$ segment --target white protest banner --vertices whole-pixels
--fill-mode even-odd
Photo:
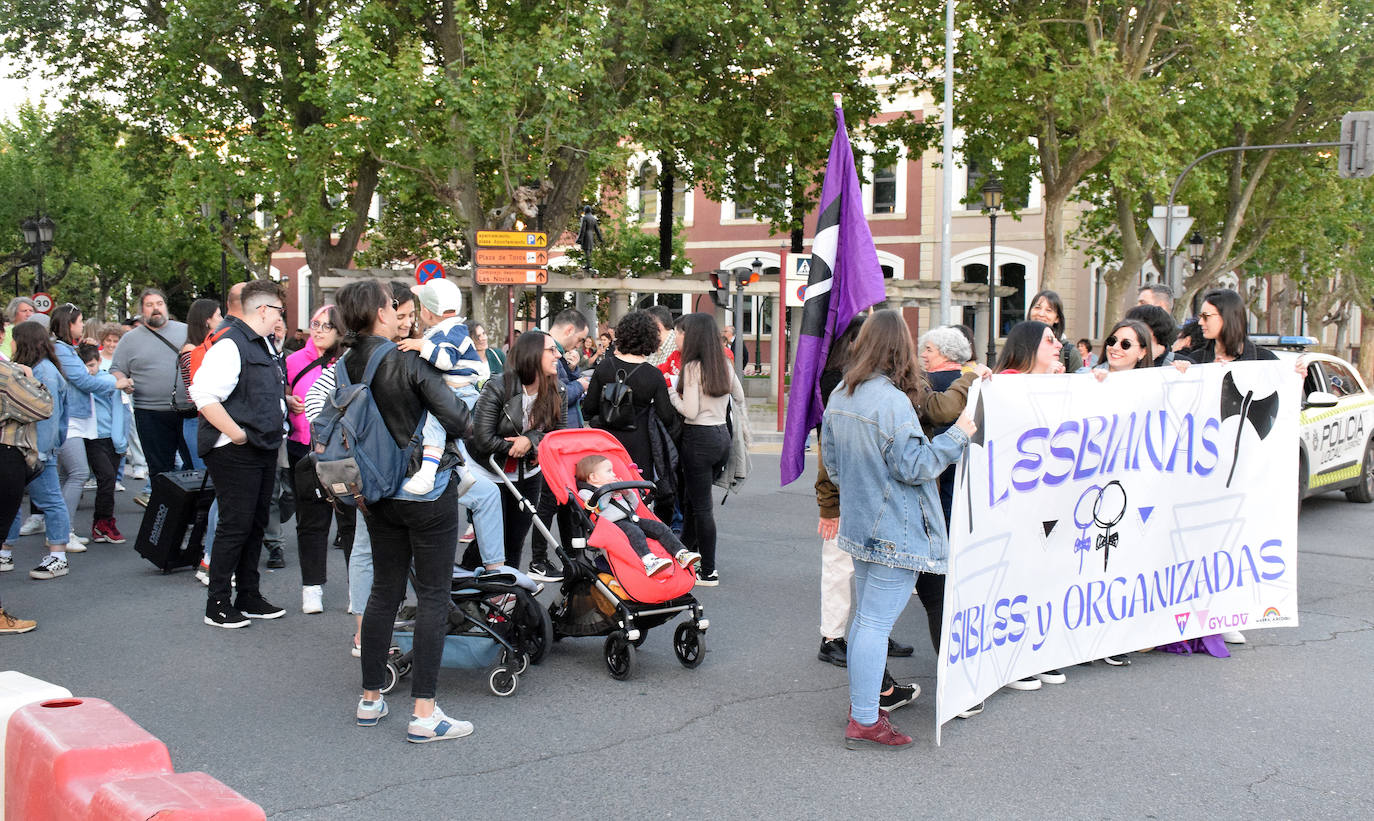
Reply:
[[[1109,374],[1101,383],[1091,375],[998,375],[985,382],[974,406],[979,427],[956,486],[937,690],[937,722],[941,724],[1015,679],[1111,655],[1238,629],[1297,625],[1296,532],[1296,481],[1301,378],[1285,362],[1247,362],[1190,367],[1184,374],[1169,366]]]

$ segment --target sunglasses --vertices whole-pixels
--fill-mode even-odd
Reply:
[[[1119,345],[1120,349],[1124,351],[1130,351],[1134,344],[1129,338],[1119,338],[1114,335],[1108,337],[1105,341],[1106,347],[1114,347]]]

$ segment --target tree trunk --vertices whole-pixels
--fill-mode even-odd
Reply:
[[[1361,316],[1360,322],[1361,332],[1358,360],[1358,369],[1366,384],[1374,384],[1374,307],[1367,303],[1360,306]]]
[[[1052,195],[1047,185],[1043,206],[1044,226],[1044,243],[1045,249],[1040,286],[1041,290],[1054,290],[1062,295],[1069,280],[1063,276],[1063,268],[1067,252],[1066,230],[1064,224],[1064,212],[1066,197],[1057,193]]]

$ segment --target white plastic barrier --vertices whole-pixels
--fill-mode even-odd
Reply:
[[[65,688],[32,677],[16,671],[2,671],[0,675],[0,812],[5,807],[5,758],[6,736],[10,717],[17,710],[29,704],[56,698],[70,698],[73,694]]]

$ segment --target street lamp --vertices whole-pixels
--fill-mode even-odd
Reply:
[[[221,246],[221,257],[220,298],[227,302],[228,283],[227,262],[227,250],[225,246],[223,235],[218,242]],[[205,202],[200,205],[202,217],[208,222],[216,215],[211,203]],[[217,212],[222,231],[227,231],[228,223],[228,213],[222,209]]]
[[[1204,257],[1205,241],[1200,232],[1195,230],[1193,234],[1189,239],[1189,250],[1190,260],[1193,265],[1195,277],[1200,274],[1200,271]]]
[[[992,368],[996,360],[996,350],[995,341],[997,336],[995,302],[995,284],[996,264],[995,259],[996,237],[996,220],[1003,201],[1003,187],[996,178],[989,178],[981,189],[985,211],[990,218],[990,249],[988,275],[988,303],[989,307],[988,324],[988,341],[987,366]]]
[[[21,229],[26,243],[31,247],[34,256],[35,276],[35,292],[45,292],[45,285],[43,267],[43,258],[46,253],[51,250],[56,224],[46,215],[25,219],[21,224]]]

